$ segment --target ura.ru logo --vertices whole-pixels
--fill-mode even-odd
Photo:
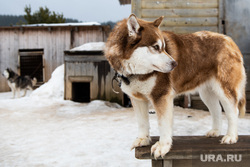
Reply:
[[[223,156],[220,154],[200,154],[200,160],[203,162],[241,162],[242,160],[242,155],[240,154],[228,154]]]

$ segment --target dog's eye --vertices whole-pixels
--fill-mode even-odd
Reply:
[[[160,48],[159,45],[154,45],[153,48],[157,51],[159,51]]]

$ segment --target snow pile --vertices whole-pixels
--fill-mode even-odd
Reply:
[[[89,42],[91,43],[87,43],[82,45],[78,47],[76,47],[70,50],[71,51],[100,51],[104,50],[105,44],[105,42]]]
[[[32,92],[30,96],[32,97],[45,98],[50,98],[63,99],[64,93],[64,64],[55,69],[50,80],[46,83],[41,86],[37,89]]]

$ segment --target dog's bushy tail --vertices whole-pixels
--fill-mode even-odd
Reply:
[[[32,86],[34,87],[36,85],[37,81],[38,80],[34,77],[32,80]]]
[[[239,115],[241,118],[245,116],[246,110],[246,101],[245,92],[243,96],[241,99],[240,99],[238,103]]]

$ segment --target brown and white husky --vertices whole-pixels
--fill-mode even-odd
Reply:
[[[221,132],[222,105],[228,120],[228,128],[227,133],[221,140],[221,144],[232,144],[237,142],[238,138],[237,126],[238,114],[244,115],[246,102],[245,97],[246,74],[243,64],[243,57],[238,47],[230,37],[213,32],[203,31],[190,34],[175,34],[171,32],[161,31],[159,27],[164,17],[157,18],[154,22],[150,22],[137,18],[133,13],[129,18],[119,22],[111,33],[107,41],[105,51],[105,55],[112,67],[120,74],[122,83],[121,90],[130,96],[137,117],[139,130],[138,137],[133,144],[132,148],[148,145],[150,144],[148,108],[148,103],[152,103],[155,109],[157,114],[160,137],[159,141],[152,146],[151,151],[156,158],[163,156],[170,151],[172,143],[173,102],[174,97],[181,94],[185,94],[193,92],[199,92],[201,98],[208,108],[212,116],[212,129],[205,135],[209,137],[218,137]]]

